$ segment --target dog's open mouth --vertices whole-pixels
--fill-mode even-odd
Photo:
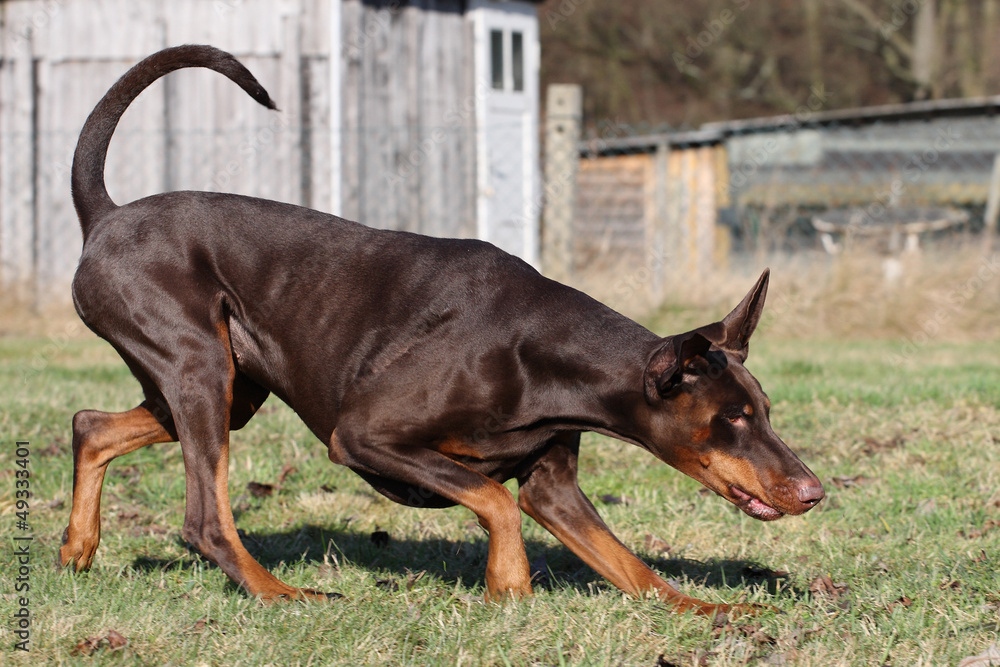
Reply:
[[[743,511],[750,516],[759,520],[768,521],[779,519],[784,516],[784,513],[768,505],[758,498],[751,495],[735,485],[730,485],[730,491],[736,499],[735,504]]]

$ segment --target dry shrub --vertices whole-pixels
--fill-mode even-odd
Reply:
[[[813,252],[734,259],[726,269],[715,270],[697,278],[674,271],[657,291],[652,268],[631,260],[577,277],[573,284],[623,312],[649,323],[660,333],[675,332],[724,316],[745,294],[764,267],[771,266],[771,281],[762,326],[770,338],[820,338],[936,340],[947,341],[990,340],[1000,339],[1000,254],[975,244],[939,246],[893,257],[859,248],[836,256]]]
[[[777,338],[888,338],[921,341],[938,340],[945,341],[988,340],[1000,337],[1000,253],[985,254],[977,247],[964,245],[960,247],[930,249],[897,257],[889,257],[861,250],[814,262],[804,267],[792,265],[786,271],[780,262],[776,262],[769,300],[770,311],[766,323],[770,336]]]

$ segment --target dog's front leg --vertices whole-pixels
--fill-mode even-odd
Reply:
[[[559,437],[546,453],[519,479],[520,488],[518,501],[521,508],[595,570],[620,589],[636,597],[652,592],[675,610],[681,612],[690,610],[709,616],[734,609],[752,611],[753,607],[745,605],[710,604],[682,594],[672,587],[636,556],[613,535],[577,484],[577,459],[580,434],[567,434]]]

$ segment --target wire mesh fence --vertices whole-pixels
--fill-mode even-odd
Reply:
[[[813,251],[837,253],[856,243],[887,253],[918,249],[923,244],[981,233],[995,216],[1000,189],[1000,119],[992,106],[959,117],[930,113],[919,117],[879,118],[862,117],[818,122],[778,119],[774,122],[707,126],[699,131],[630,136],[628,128],[615,123],[613,136],[598,136],[580,143],[573,220],[573,263],[577,273],[587,273],[611,264],[644,264],[698,270],[725,263],[736,252]]]

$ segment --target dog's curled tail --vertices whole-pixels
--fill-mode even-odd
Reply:
[[[105,162],[111,138],[123,113],[137,96],[157,79],[175,70],[192,67],[202,67],[214,70],[226,76],[237,84],[259,103],[270,109],[277,108],[268,94],[251,73],[230,54],[210,46],[200,45],[186,45],[164,49],[142,60],[122,76],[109,90],[93,110],[84,125],[75,151],[71,175],[72,197],[80,222],[85,242],[93,222],[116,208],[107,191],[104,179]]]

